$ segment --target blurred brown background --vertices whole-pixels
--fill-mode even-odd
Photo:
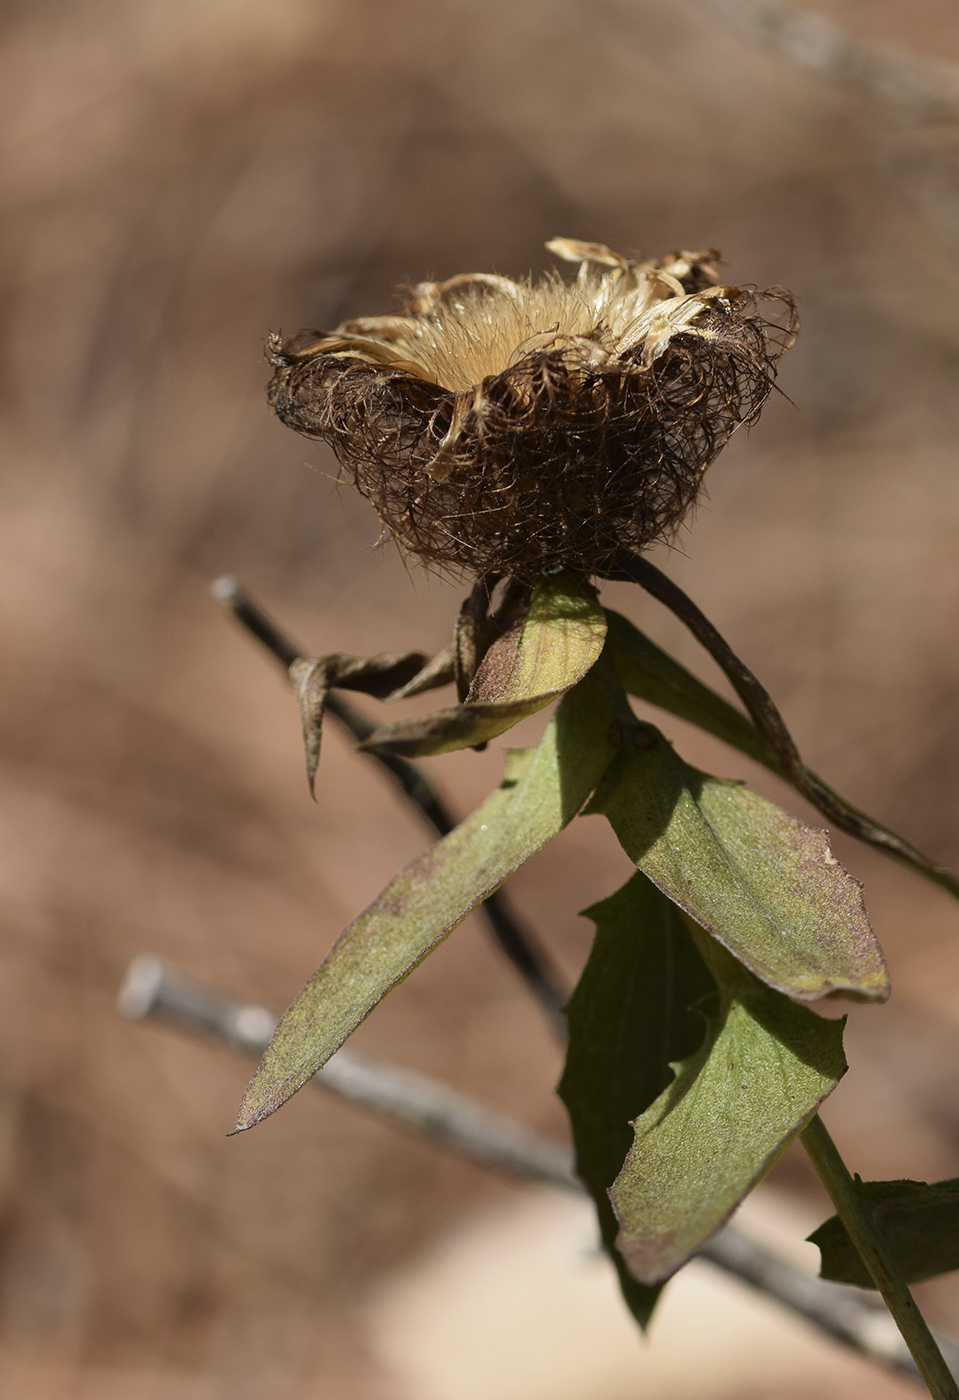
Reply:
[[[476,269],[541,270],[551,235],[601,240],[633,254],[716,245],[733,280],[788,286],[799,298],[804,329],[759,427],[736,440],[710,474],[710,496],[666,563],[780,699],[809,762],[851,798],[947,863],[959,866],[959,481],[955,449],[959,407],[959,16],[948,0],[817,0],[813,13],[842,25],[852,47],[835,50],[836,30],[776,28],[777,8],[733,0],[85,0],[7,0],[0,9],[3,391],[0,578],[2,797],[0,801],[0,1387],[10,1396],[180,1400],[461,1400],[470,1386],[424,1379],[387,1338],[390,1289],[470,1223],[511,1221],[524,1193],[338,1103],[306,1093],[254,1134],[224,1139],[250,1067],[225,1050],[117,1017],[114,1000],[130,957],[151,950],[229,994],[283,1008],[344,924],[429,837],[375,771],[330,733],[314,807],[306,795],[294,705],[274,667],[216,611],[208,580],[230,569],[317,652],[440,646],[448,637],[460,590],[405,571],[365,504],[334,484],[332,457],[281,428],[263,404],[265,334],[388,309],[395,284]],[[840,856],[863,879],[897,990],[889,1007],[853,1014],[848,1076],[829,1119],[862,1175],[959,1175],[959,909],[915,878],[840,840]],[[564,1131],[553,1090],[560,1059],[533,1007],[474,919],[384,1004],[357,1037],[371,1051],[435,1073],[546,1131]],[[586,954],[589,926],[575,912],[624,877],[627,864],[599,823],[582,822],[519,874],[511,892],[572,978]],[[554,1400],[808,1394],[795,1367],[750,1383],[689,1358],[670,1391],[602,1373],[548,1390]],[[429,771],[462,813],[497,781],[496,750],[432,761]],[[820,1394],[911,1394],[826,1347],[816,1373]],[[709,665],[654,603],[617,586],[610,598],[713,681]],[[539,1400],[536,1354],[556,1345],[547,1315],[501,1383],[478,1393]],[[719,746],[667,724],[694,762],[750,779],[800,812],[798,801]],[[801,1159],[791,1154],[777,1176],[817,1218],[827,1213]],[[959,1336],[959,1291],[949,1280],[925,1291],[933,1319]],[[421,1344],[427,1354],[451,1343],[441,1319]]]

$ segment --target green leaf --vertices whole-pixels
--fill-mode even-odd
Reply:
[[[779,771],[775,756],[751,720],[702,682],[648,638],[622,615],[608,609],[608,655],[628,693],[690,722],[774,771]]]
[[[712,940],[690,926],[720,988],[704,1045],[690,1057],[676,1065],[676,1079],[635,1122],[635,1140],[610,1195],[620,1226],[617,1244],[635,1278],[649,1285],[664,1281],[685,1263],[726,1220],[790,1142],[810,1120],[845,1071],[841,1021],[828,1021],[762,985]]]
[[[576,683],[595,663],[603,648],[607,627],[605,611],[599,604],[594,588],[571,576],[562,574],[541,579],[533,591],[525,619],[490,646],[478,667],[469,690],[468,703],[507,703],[544,694],[558,694]]]
[[[847,802],[812,771],[805,768],[806,786],[799,786],[782,769],[774,753],[752,721],[689,672],[618,613],[609,611],[608,654],[627,692],[692,723],[760,763],[801,791],[803,796],[826,814],[827,820],[897,859],[959,899],[959,880],[891,830]]]
[[[639,872],[612,897],[584,911],[597,925],[591,954],[566,1011],[569,1027],[568,1057],[558,1091],[569,1112],[578,1173],[596,1204],[603,1243],[615,1266],[626,1304],[642,1327],[648,1322],[660,1289],[636,1282],[615,1246],[619,1227],[607,1192],[622,1168],[633,1141],[632,1122],[661,1094],[673,1078],[671,1061],[690,1055],[704,1039],[705,1021],[691,1006],[716,987],[678,909]]]
[[[263,1120],[309,1080],[392,988],[405,978],[480,902],[569,823],[582,807],[613,754],[605,691],[590,677],[564,699],[537,748],[510,763],[502,786],[474,813],[429,852],[405,866],[375,901],[344,931],[326,959],[282,1019],[262,1063],[246,1092],[237,1121],[238,1131]]]
[[[432,755],[483,744],[553,701],[581,680],[597,661],[603,648],[607,619],[591,587],[567,575],[542,578],[534,590],[525,619],[491,645],[472,680],[465,704],[377,728],[361,747],[374,748],[409,757]]]
[[[889,989],[887,968],[865,912],[860,886],[831,854],[825,833],[808,827],[740,783],[708,776],[684,763],[655,728],[635,725],[597,790],[588,811],[605,813],[624,849],[640,870],[762,980],[793,997],[809,1001],[836,994],[872,1001],[885,999]]]
[[[959,1178],[931,1184],[909,1180],[864,1182],[856,1178],[856,1192],[868,1207],[906,1283],[913,1283],[959,1269]],[[870,1289],[875,1285],[839,1218],[833,1215],[808,1238],[821,1252],[821,1277]]]

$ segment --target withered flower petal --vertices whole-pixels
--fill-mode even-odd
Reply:
[[[780,289],[764,293],[718,284],[715,251],[681,252],[656,260],[631,262],[601,245],[556,238],[547,246],[558,258],[579,264],[573,281],[554,275],[518,282],[492,274],[468,274],[412,288],[404,314],[354,319],[329,332],[304,331],[284,342],[272,337],[270,401],[283,421],[304,435],[328,441],[362,493],[371,499],[387,532],[427,565],[454,575],[506,574],[527,581],[562,568],[584,576],[601,575],[622,552],[639,550],[672,533],[696,498],[705,470],[736,428],[755,420],[774,383],[778,359],[795,334],[793,301]],[[781,313],[776,321],[763,312],[766,305]]]

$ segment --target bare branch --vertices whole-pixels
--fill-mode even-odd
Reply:
[[[312,1078],[315,1085],[406,1125],[471,1159],[515,1176],[581,1193],[569,1149],[475,1103],[469,1098],[428,1077],[377,1062],[343,1048]],[[917,1377],[918,1371],[888,1312],[860,1292],[807,1275],[732,1225],[728,1225],[701,1250],[701,1257],[801,1316],[822,1331],[886,1368]],[[133,1019],[160,1018],[184,1030],[208,1034],[241,1050],[258,1055],[267,1047],[278,1018],[261,1006],[236,1003],[189,980],[153,956],[134,958],[119,996],[119,1010]],[[937,1341],[952,1370],[959,1374],[959,1345],[937,1335]]]
[[[487,898],[481,908],[497,944],[518,971],[545,1013],[556,1035],[565,1041],[566,1028],[562,1013],[567,997],[543,950],[537,947],[529,932],[522,928],[501,893],[497,892]],[[276,658],[287,671],[298,660],[309,655],[291,641],[232,576],[223,576],[213,583],[211,592]],[[391,775],[409,801],[441,837],[452,831],[456,823],[434,788],[420,769],[404,758],[373,748],[362,751]],[[375,728],[332,690],[325,699],[325,712],[333,716],[359,744],[365,743]]]
[[[475,1160],[514,1175],[568,1189],[579,1189],[567,1148],[485,1108],[444,1085],[419,1074],[377,1062],[351,1049],[340,1049],[312,1079],[317,1086],[397,1120]],[[117,1003],[122,1013],[134,1019],[159,1018],[190,1031],[210,1034],[240,1050],[260,1056],[268,1046],[279,1018],[260,1006],[240,1004],[188,980],[153,956],[142,956],[132,961]]]

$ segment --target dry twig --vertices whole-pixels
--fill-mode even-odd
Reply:
[[[425,1076],[379,1063],[350,1049],[341,1049],[312,1079],[313,1084],[407,1126],[471,1159],[521,1178],[581,1193],[568,1148],[482,1106],[458,1092]],[[822,1331],[888,1369],[915,1376],[919,1373],[889,1313],[858,1290],[826,1282],[804,1273],[733,1225],[728,1225],[704,1246],[701,1257],[789,1309]],[[278,1019],[263,1007],[238,1003],[190,981],[152,956],[134,958],[119,997],[119,1009],[132,1019],[158,1018],[190,1032],[206,1033],[245,1052],[261,1055],[268,1044]],[[939,1336],[938,1343],[954,1373],[959,1373],[959,1345]]]

